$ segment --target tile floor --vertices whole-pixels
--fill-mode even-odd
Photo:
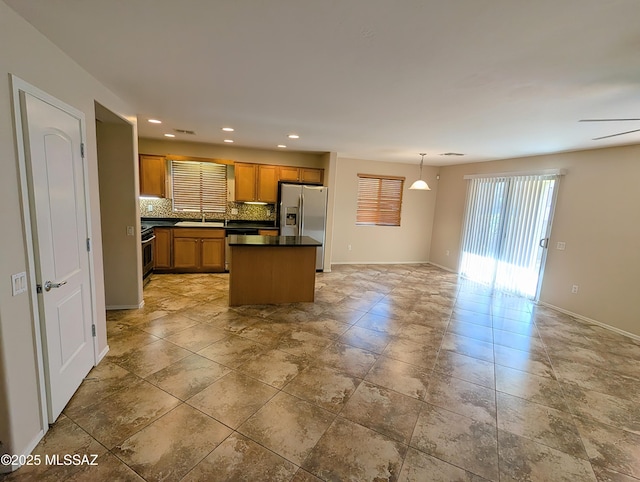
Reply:
[[[35,452],[39,454],[98,454],[98,467],[23,467],[5,480],[258,481],[369,481],[509,481],[632,481],[640,478],[640,342],[514,297],[490,294],[487,290],[429,265],[414,266],[337,266],[332,273],[317,274],[316,304],[230,308],[226,306],[227,275],[155,275],[145,290],[144,309],[108,313],[109,354],[90,374]]]

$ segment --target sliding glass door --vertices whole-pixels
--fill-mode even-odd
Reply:
[[[469,181],[463,237],[460,273],[467,278],[489,285],[496,289],[533,299],[537,298],[551,225],[559,175],[555,174],[485,177],[469,176]]]

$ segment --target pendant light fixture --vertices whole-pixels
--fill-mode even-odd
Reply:
[[[413,183],[410,187],[409,189],[414,190],[431,190],[427,183],[423,180],[422,179],[422,172],[424,156],[427,154],[425,153],[420,153],[421,158],[420,167],[420,178]]]

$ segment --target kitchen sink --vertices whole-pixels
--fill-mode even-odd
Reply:
[[[187,221],[180,221],[174,225],[178,227],[183,227],[216,228],[224,227],[224,222],[217,222]]]

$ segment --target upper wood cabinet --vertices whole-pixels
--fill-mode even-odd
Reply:
[[[239,202],[257,202],[275,203],[277,200],[278,176],[278,170],[277,166],[270,165],[239,163],[235,163],[235,200]]]
[[[166,193],[165,189],[166,183],[166,159],[162,156],[140,154],[139,158],[140,195],[145,196],[166,197]]]
[[[324,169],[306,168],[260,164],[241,163],[235,162],[235,202],[258,202],[277,203],[278,181],[303,182],[322,185]]]
[[[323,180],[323,169],[309,168],[300,168],[289,166],[279,166],[279,181],[299,182],[315,184],[322,184]]]
[[[323,175],[324,171],[323,169],[305,168],[300,168],[300,180],[305,183],[322,184],[323,180]]]
[[[257,193],[256,200],[262,202],[273,203],[277,202],[278,190],[278,167],[270,165],[258,165],[257,184]]]
[[[296,167],[286,166],[279,166],[279,181],[287,181],[298,182],[300,179],[300,169]]]
[[[250,201],[255,201],[257,192],[256,189],[257,169],[257,165],[253,164],[235,163],[235,201],[242,202]]]

